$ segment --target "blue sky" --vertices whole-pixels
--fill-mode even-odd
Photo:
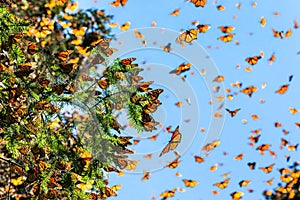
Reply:
[[[204,34],[199,34],[197,41],[205,50],[212,59],[221,74],[225,76],[224,86],[234,92],[240,89],[231,87],[231,83],[238,81],[243,82],[243,88],[252,85],[258,86],[258,90],[251,98],[240,92],[230,101],[226,101],[225,107],[231,109],[241,108],[240,112],[232,119],[226,114],[223,130],[220,138],[221,144],[206,158],[204,163],[195,163],[192,153],[198,156],[206,134],[199,131],[200,127],[208,128],[211,116],[211,108],[208,103],[210,94],[205,82],[199,74],[192,76],[186,71],[187,81],[197,97],[200,111],[198,118],[199,128],[192,144],[180,159],[182,163],[175,169],[162,169],[152,172],[148,181],[140,181],[143,174],[135,173],[127,173],[121,177],[111,173],[109,185],[122,184],[122,188],[118,193],[118,197],[110,199],[131,199],[135,200],[150,199],[153,194],[159,199],[159,194],[166,190],[170,190],[179,187],[187,190],[182,193],[176,191],[174,199],[208,200],[213,199],[231,199],[230,194],[235,191],[244,191],[243,199],[263,199],[262,194],[263,190],[274,188],[278,181],[279,173],[277,169],[291,165],[294,161],[299,160],[299,153],[279,149],[281,138],[285,138],[293,144],[297,144],[300,129],[295,126],[295,122],[300,121],[299,114],[291,115],[288,107],[300,108],[299,95],[299,73],[300,55],[296,55],[300,48],[299,29],[293,29],[293,22],[296,17],[300,20],[299,8],[300,2],[296,0],[283,1],[275,0],[257,1],[257,7],[252,7],[252,1],[217,1],[217,5],[224,5],[226,9],[219,12],[210,0],[204,8],[196,8],[190,3],[183,0],[154,0],[150,1],[138,0],[128,0],[127,6],[115,8],[109,5],[111,1],[100,1],[96,4],[88,0],[80,1],[79,8],[88,8],[95,7],[106,10],[106,13],[114,15],[113,22],[124,24],[127,20],[131,22],[130,30],[151,26],[152,21],[156,22],[158,27],[171,29],[177,31],[195,28],[190,22],[196,20],[201,24],[210,24],[211,28]],[[146,62],[145,68],[150,65],[173,69],[185,61],[161,51],[155,50],[130,52],[126,57],[138,57],[137,63]],[[162,111],[166,117],[166,126],[171,125],[175,128],[181,119],[188,119],[190,116],[181,116],[181,109],[174,106],[176,102],[183,99],[178,99],[179,94],[174,94],[167,88],[163,88],[168,92],[162,94],[160,98],[163,103]],[[162,149],[171,136],[164,132],[160,132],[157,141],[142,140],[134,149],[138,152],[149,152]],[[236,45],[232,42],[226,44],[216,39],[223,34],[216,27],[230,25],[235,26],[235,35],[234,39],[239,41],[241,45]],[[251,66],[253,71],[249,73],[243,69],[250,65],[244,61],[246,57],[258,55],[263,50],[264,56],[257,65]],[[264,143],[272,144],[271,149],[277,153],[277,159],[272,158],[267,151],[263,157],[255,148]],[[254,149],[248,145],[250,132],[258,128],[262,130],[260,138]],[[273,38],[272,28],[285,31],[292,27],[293,35],[287,39]],[[220,176],[229,171],[231,179],[228,188],[221,190],[212,185],[225,179]],[[274,93],[282,85],[288,83],[289,75],[295,75],[286,94],[281,95]],[[181,179],[194,179],[200,183],[194,188],[186,188]],[[266,174],[257,168],[267,166],[276,162],[272,173]],[[280,121],[285,129],[290,131],[289,135],[284,135],[281,129],[273,127],[275,121]],[[237,183],[244,179],[248,179],[252,182],[245,188],[240,188]],[[215,172],[210,172],[208,168],[217,163],[223,163]],[[276,60],[272,65],[268,65],[268,58],[275,52]],[[267,23],[265,27],[261,27],[259,21],[262,16],[266,17]],[[256,162],[256,170],[249,170],[247,162]],[[179,15],[175,17],[168,14],[177,8],[181,9]],[[243,160],[239,161],[234,160],[233,157],[241,153],[245,154]],[[274,184],[269,186],[263,182],[274,176]],[[259,115],[260,119],[255,121],[251,119],[251,114]],[[287,164],[285,160],[284,155],[291,155],[291,160]],[[111,30],[116,34],[125,32],[117,28]],[[212,195],[211,189],[219,191],[219,195]],[[261,88],[261,83],[267,83],[266,89]],[[175,172],[180,172],[183,177],[176,177]],[[240,2],[242,6],[240,10],[235,7]],[[247,124],[242,124],[241,119],[247,119]],[[254,189],[253,193],[248,193],[247,188]],[[264,99],[266,103],[260,104],[259,99]],[[273,12],[278,12],[280,16],[274,16]],[[241,64],[241,69],[236,68],[237,64]],[[192,133],[182,132],[183,136]],[[229,152],[225,157],[223,151]],[[190,70],[196,72],[195,67]],[[145,73],[152,72],[145,69]],[[210,50],[206,46],[211,46]]]

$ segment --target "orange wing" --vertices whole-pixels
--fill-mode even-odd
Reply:
[[[213,186],[219,187],[220,189],[224,189],[228,187],[228,185],[230,178],[227,179],[221,182],[213,184]]]
[[[183,179],[182,181],[183,181],[186,187],[189,187],[194,188],[198,183],[198,181],[194,180]]]
[[[228,34],[228,35],[221,36],[218,38],[217,39],[222,41],[226,43],[229,42],[231,42],[235,34],[233,32],[232,34]]]
[[[250,65],[254,65],[257,64],[258,60],[262,58],[261,56],[254,56],[252,57],[248,57],[245,59]]]
[[[263,172],[268,173],[272,172],[273,168],[275,164],[274,163],[266,167],[260,167],[259,170],[260,168]]]
[[[191,0],[192,4],[193,2],[195,6],[198,7],[200,6],[203,7],[205,6],[207,2],[205,1],[207,0]]]
[[[177,149],[176,148],[180,142],[181,140],[182,135],[181,134],[179,131],[179,126],[177,126],[177,127],[173,133],[171,138],[169,142],[164,148],[160,154],[159,156],[161,156],[166,153],[167,153],[171,150]]]
[[[206,24],[200,24],[198,25],[197,26],[197,27],[200,33],[205,33],[209,28],[210,30],[210,25]]]
[[[280,94],[285,94],[288,89],[289,85],[290,84],[286,84],[281,86],[280,87],[279,89],[274,92]]]
[[[226,110],[232,118],[233,117],[234,117],[240,109],[241,108],[236,109],[232,111],[226,108]]]
[[[235,29],[235,27],[233,26],[219,26],[218,29],[222,31],[224,33],[229,33]]]

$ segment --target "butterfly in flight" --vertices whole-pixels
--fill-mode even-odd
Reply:
[[[206,5],[207,1],[205,0],[191,0],[192,3],[197,7],[202,6],[200,7],[204,7]]]
[[[235,27],[233,26],[219,26],[218,29],[222,31],[224,33],[229,33],[235,29]]]
[[[167,153],[171,150],[172,150],[176,149],[181,140],[182,136],[180,132],[179,131],[179,126],[177,126],[177,127],[173,133],[172,132],[172,136],[170,140],[167,145],[166,145],[162,151],[159,156],[163,156],[162,155]]]
[[[240,111],[240,108],[234,110],[230,110],[226,108],[226,110],[232,118],[233,117]]]
[[[226,43],[229,42],[231,42],[233,38],[235,35],[234,33],[230,33],[232,34],[228,34],[223,36],[218,37],[217,39],[222,41]]]
[[[263,57],[261,56],[255,56],[251,57],[247,57],[245,60],[251,65],[254,65],[258,63],[258,59],[259,60]]]
[[[198,36],[199,30],[197,29],[189,29],[191,30],[187,30],[179,35],[176,39],[176,42],[180,42],[185,41],[183,42],[189,43],[191,44],[193,40],[196,40],[197,38],[197,34]]]
[[[182,181],[183,181],[186,187],[189,187],[194,188],[198,183],[198,181],[194,180],[183,179]]]

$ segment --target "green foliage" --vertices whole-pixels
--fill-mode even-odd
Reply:
[[[16,18],[14,15],[9,12],[8,12],[6,8],[0,8],[0,46],[6,46],[9,41],[9,39],[11,39],[13,35],[23,32],[23,31],[28,29],[29,25],[29,23],[28,21]]]
[[[110,31],[106,26],[112,16],[106,15],[103,10],[70,11],[75,4],[70,1],[25,1],[14,2],[6,9],[0,8],[0,37],[1,41],[0,68],[0,118],[0,134],[1,168],[5,169],[0,174],[0,188],[7,188],[7,184],[14,178],[14,184],[10,184],[8,192],[0,195],[12,198],[71,199],[104,198],[117,195],[108,185],[103,172],[117,172],[127,166],[119,163],[119,159],[125,157],[124,152],[131,152],[127,147],[131,145],[130,137],[116,136],[121,133],[122,128],[115,115],[116,111],[122,109],[129,111],[129,121],[140,131],[145,129],[144,111],[151,102],[149,96],[151,90],[139,91],[141,77],[137,74],[142,70],[135,64],[128,63],[118,59],[111,65],[106,67],[102,77],[97,81],[100,95],[92,96],[86,92],[77,92],[79,87],[83,86],[76,81],[80,65],[89,54],[97,54],[102,57],[112,54],[100,45],[109,35]],[[78,113],[72,113],[71,117],[64,114],[61,110],[66,105],[75,105],[76,100],[83,103],[77,105],[96,115],[96,119],[86,119]],[[92,99],[95,106],[90,108],[83,104],[87,103]],[[139,97],[138,101],[131,101],[133,95]],[[95,73],[92,68],[90,72]],[[95,191],[91,194],[90,190]]]

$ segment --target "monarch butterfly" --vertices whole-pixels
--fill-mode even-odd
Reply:
[[[215,147],[219,146],[220,142],[220,140],[215,140],[211,142],[202,147],[202,150],[206,151],[210,151],[214,149]]]
[[[284,36],[286,38],[290,37],[292,34],[292,29],[288,29],[290,30],[287,30]]]
[[[289,134],[289,131],[285,129],[282,130],[282,131],[285,135]]]
[[[153,120],[154,121],[146,122],[142,122],[143,126],[146,131],[149,131],[156,130],[156,126],[159,125],[159,122],[157,122]]]
[[[59,60],[62,61],[66,61],[69,57],[69,55],[74,51],[72,50],[66,50],[68,51],[63,51],[56,54]]]
[[[79,153],[79,157],[84,160],[84,161],[86,164],[90,162],[92,159],[93,158],[91,153],[89,152],[84,152],[80,154]]]
[[[21,77],[27,76],[33,72],[35,71],[32,69],[30,69],[34,66],[33,65],[32,63],[24,63],[19,65],[20,67],[21,68],[14,72],[14,73],[16,76]]]
[[[254,65],[257,64],[258,60],[262,58],[261,56],[254,56],[252,57],[248,57],[245,59],[250,65]]]
[[[281,175],[280,178],[282,182],[288,183],[292,181],[293,179],[294,178],[288,175]]]
[[[258,115],[252,114],[251,113],[251,118],[254,120],[258,120],[260,117]]]
[[[295,114],[299,112],[299,110],[295,108],[291,107],[290,106],[289,110],[291,114]]]
[[[273,183],[274,178],[272,178],[266,181],[264,182],[268,185],[272,185]]]
[[[274,125],[276,128],[281,128],[282,126],[283,125],[279,122],[275,122]]]
[[[163,89],[156,89],[154,90],[153,90],[147,93],[147,97],[151,100],[149,101],[154,101],[158,99],[159,95],[163,92]]]
[[[213,172],[217,170],[218,164],[215,164],[208,169]]]
[[[225,77],[221,75],[218,76],[212,80],[215,82],[219,82],[219,83],[223,81],[224,81],[224,79]]]
[[[231,42],[233,38],[235,35],[234,33],[230,33],[232,34],[228,34],[223,36],[218,37],[217,39],[222,41],[226,43],[229,42]]]
[[[145,155],[144,158],[149,159],[151,159],[153,155],[152,153]]]
[[[165,132],[166,130],[169,134],[171,131],[172,126],[170,124],[169,126],[165,128]]]
[[[242,153],[234,157],[234,160],[242,160],[244,156],[244,154]]]
[[[136,145],[141,141],[136,139],[134,141],[133,139],[133,144]]]
[[[232,118],[233,117],[242,109],[239,108],[234,110],[230,110],[226,108],[226,110]]]
[[[86,182],[88,183],[80,183],[76,184],[76,188],[81,189],[83,191],[89,190],[92,189],[93,185],[91,182]]]
[[[117,191],[121,189],[122,185],[120,184],[116,185],[110,187],[112,190]]]
[[[139,31],[135,29],[134,32],[135,37],[139,39],[143,39],[144,37],[145,36],[140,33],[142,32],[139,32]]]
[[[176,9],[169,14],[172,16],[178,16],[178,15],[180,11],[179,7],[178,9]]]
[[[115,1],[110,3],[111,6],[117,7],[121,5],[121,6],[125,6],[128,0],[117,0]]]
[[[280,169],[279,170],[280,174],[283,175],[289,174],[293,172],[289,169],[287,168],[282,168]]]
[[[150,140],[155,141],[157,139],[158,135],[158,133],[154,135],[147,138]]]
[[[76,46],[75,48],[77,49],[78,53],[79,53],[85,57],[87,57],[90,53],[90,51],[88,51],[88,47],[85,47],[85,48],[81,46]]]
[[[39,49],[37,45],[35,44],[30,44],[28,47],[27,51],[32,55],[34,55],[36,52],[37,54],[37,52]]]
[[[230,178],[225,179],[224,181],[217,183],[216,183],[212,185],[221,189],[224,189],[228,187],[228,185]]]
[[[252,94],[257,91],[258,88],[255,86],[250,86],[248,87],[247,87],[241,90],[241,92],[249,96],[250,97],[252,97]]]
[[[243,180],[239,182],[239,186],[242,187],[246,187],[250,182],[250,180]]]
[[[271,64],[272,66],[272,64],[275,60],[276,58],[274,52],[268,60],[270,66]]]
[[[235,27],[233,26],[219,26],[218,29],[222,31],[224,33],[229,33],[234,30],[235,30]]]
[[[22,176],[20,176],[16,178],[11,178],[11,180],[10,180],[13,185],[16,186],[22,185],[24,181],[24,177]]]
[[[176,103],[175,102],[175,106],[180,107],[182,106],[182,102],[180,101]]]
[[[229,177],[231,172],[228,172],[221,175],[223,178]]]
[[[130,27],[131,22],[126,22],[126,23],[119,26],[120,29],[124,31],[127,31]]]
[[[150,102],[143,107],[145,113],[147,113],[147,114],[155,112],[157,110],[158,106],[162,104],[157,98],[155,101]]]
[[[178,158],[174,160],[173,161],[168,163],[165,167],[167,167],[173,169],[177,167],[178,167],[179,163],[180,165],[180,161]]]
[[[148,180],[150,177],[150,172],[148,172],[144,171],[143,174],[144,172],[144,176],[140,179],[143,180]]]
[[[147,99],[145,97],[137,94],[133,94],[130,99],[131,102],[135,104],[139,104],[141,101],[145,101]],[[98,84],[99,86],[99,81]]]
[[[214,195],[218,195],[220,193],[218,191],[214,190],[212,190],[212,194]]]
[[[238,192],[234,192],[230,194],[233,200],[237,200],[241,199],[241,197],[245,194],[242,192],[236,191]]]
[[[182,180],[187,188],[188,187],[194,188],[199,182],[195,180],[182,179],[184,180]]]
[[[198,25],[197,26],[198,30],[200,33],[204,33],[212,27],[208,24],[200,24]]]
[[[300,28],[299,27],[298,19],[294,19],[294,28],[296,29]]]
[[[62,63],[61,65],[60,63],[61,70],[65,73],[69,74],[71,71],[77,67],[77,64],[73,63]]]
[[[263,144],[259,146],[255,149],[258,150],[259,150],[262,155],[264,153],[262,152],[269,150],[269,149],[271,145],[272,144]]]
[[[273,35],[275,38],[281,37],[279,38],[283,39],[284,37],[284,32],[282,31],[277,31],[274,29],[272,29]]]
[[[171,43],[169,43],[165,46],[161,46],[161,47],[163,50],[164,51],[168,53],[171,51]]]
[[[44,38],[52,32],[46,29],[38,30],[35,29],[34,31],[34,35],[38,38]]]
[[[127,160],[127,163],[126,170],[130,171],[134,170],[139,162],[138,160]]]
[[[117,164],[120,168],[121,169],[125,169],[128,164],[127,159],[119,157],[117,159]]]
[[[131,85],[137,85],[139,81],[143,80],[143,77],[139,76],[131,75],[133,76],[130,76]]]
[[[166,145],[162,151],[159,156],[161,156],[166,153],[167,153],[171,150],[173,150],[177,147],[181,140],[182,135],[181,134],[179,131],[179,127],[178,125],[173,133],[171,138],[167,145]]]
[[[20,43],[21,39],[23,38],[23,34],[19,34],[21,33],[12,35],[12,40],[16,43]]]
[[[256,165],[256,162],[248,162],[247,164],[251,170],[254,170]]]
[[[198,7],[200,6],[203,7],[205,6],[207,2],[205,1],[207,0],[191,0],[192,4],[193,2],[195,6]]]
[[[107,198],[113,196],[117,196],[117,194],[114,190],[109,187],[105,186],[103,190],[101,190],[100,198],[102,199],[103,198]]]
[[[186,31],[179,35],[180,36],[176,38],[176,42],[180,42],[183,41],[187,43],[191,43],[192,41],[197,39],[197,37],[199,30],[197,29],[189,29],[191,30],[186,30]]]
[[[121,64],[125,66],[133,64],[131,63],[137,59],[133,57],[132,58],[128,58],[124,59],[121,60]]]
[[[225,10],[225,6],[221,5],[218,5],[217,8],[219,11],[224,11]]]
[[[114,135],[113,137],[117,139],[117,141],[116,141],[119,145],[126,146],[132,145],[131,141],[129,141],[133,138],[130,136],[118,136]]]
[[[262,16],[260,19],[260,23],[263,28],[266,24],[266,19]]]
[[[285,94],[289,87],[289,84],[287,84],[280,86],[280,88],[279,89],[274,92],[280,94]]]
[[[108,86],[108,80],[105,78],[103,78],[98,81],[98,86],[102,89],[106,89]]]
[[[177,177],[183,177],[181,176],[183,175],[178,172],[176,172],[175,175]]]
[[[250,140],[255,143],[257,143],[261,135],[257,135],[255,138],[252,134],[249,138],[249,140]]]
[[[263,172],[268,173],[272,172],[273,168],[275,164],[274,163],[270,165],[265,167],[260,167],[259,170],[260,168]]]
[[[142,115],[142,122],[149,122],[154,121],[153,117],[148,114],[143,112]]]
[[[293,151],[297,150],[298,144],[294,145],[288,145],[287,148],[289,151]]]
[[[190,70],[192,64],[190,63],[184,64],[186,63],[183,63],[181,64],[175,69],[169,72],[170,74],[174,74],[175,73],[177,75],[179,75],[184,72]]]
[[[174,196],[177,189],[176,188],[172,190],[168,190],[164,191],[161,195],[160,193],[160,197],[164,198],[162,199],[168,199],[166,198],[173,197]]]

